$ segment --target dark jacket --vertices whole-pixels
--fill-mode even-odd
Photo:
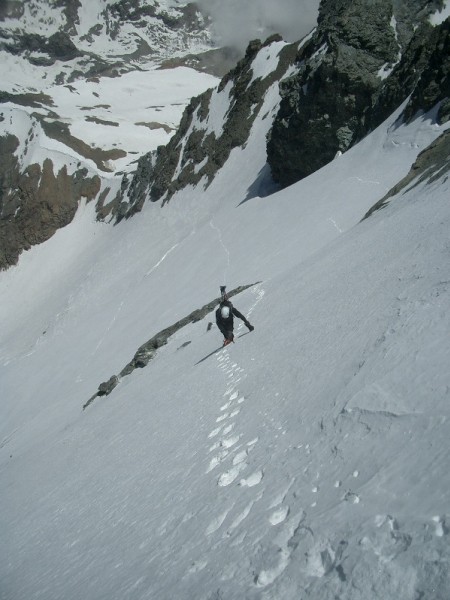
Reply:
[[[242,320],[249,330],[253,329],[252,325],[248,321],[232,304],[229,300],[226,300],[221,302],[216,312],[216,324],[226,339],[233,339],[234,320],[234,316]],[[230,312],[229,316],[226,320],[222,317],[221,310],[223,306],[227,306],[230,308]]]

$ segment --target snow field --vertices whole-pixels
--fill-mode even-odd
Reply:
[[[245,150],[236,150],[207,191],[185,190],[163,208],[148,203],[140,215],[114,228],[95,222],[93,206],[84,206],[74,222],[45,243],[22,255],[19,265],[0,277],[0,314],[3,325],[0,352],[3,411],[7,418],[1,420],[1,526],[8,551],[0,564],[5,599],[44,598],[147,599],[332,599],[392,598],[445,600],[448,588],[448,446],[449,342],[448,180],[418,185],[360,224],[363,214],[408,171],[418,152],[442,132],[426,115],[407,127],[396,121],[397,114],[358,146],[303,182],[266,198],[262,144],[268,123],[258,122]],[[177,332],[144,369],[137,369],[106,398],[99,398],[83,412],[81,407],[103,381],[120,372],[142,342],[218,295],[219,284],[238,285],[261,281],[232,300],[256,328],[251,334],[237,322],[236,343],[211,355],[222,341],[217,329],[206,330],[212,315]]]

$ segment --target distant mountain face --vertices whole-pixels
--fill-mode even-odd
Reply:
[[[129,87],[124,78],[154,65],[176,66],[187,63],[203,72],[212,67],[219,74],[233,55],[213,50],[208,21],[193,4],[136,0],[59,0],[45,2],[32,0],[4,2],[0,15],[0,55],[4,72],[0,112],[0,269],[16,263],[22,250],[45,240],[72,219],[82,197],[96,202],[98,218],[117,221],[139,212],[146,200],[168,202],[174,194],[187,186],[208,186],[236,148],[245,145],[256,128],[265,133],[260,142],[267,154],[268,168],[261,177],[263,182],[284,187],[308,175],[354,145],[409,98],[403,117],[409,119],[436,106],[438,121],[445,122],[450,115],[449,50],[449,23],[442,0],[337,0],[322,0],[317,28],[303,40],[288,45],[276,35],[265,42],[251,41],[245,55],[223,78],[218,86],[190,100],[175,134],[172,125],[157,117],[162,107],[146,101],[142,118],[122,123],[105,99],[106,81],[116,78],[121,93]],[[130,151],[118,145],[118,140],[135,132],[133,125],[164,133],[160,146]],[[76,133],[73,113],[59,114],[55,101],[69,93],[82,122],[101,132],[89,140],[86,128]],[[141,83],[129,88],[134,95]]]
[[[201,72],[225,72],[230,57],[213,48],[208,22],[194,4],[185,2],[130,0],[9,0],[0,4],[0,199],[0,269],[15,264],[21,251],[46,240],[58,229],[71,221],[82,198],[96,201],[100,218],[104,215],[103,206],[120,192],[121,177],[110,176],[120,166],[129,164],[139,156],[146,136],[167,141],[178,123],[182,109],[191,95],[215,83],[215,78],[185,82],[178,85],[181,91],[173,96],[173,108],[163,106],[169,97],[164,91],[166,77],[154,75],[149,82],[145,71],[167,63],[166,68],[182,65],[192,66]],[[131,113],[139,94],[141,108]],[[126,76],[141,72],[143,80]]]
[[[149,2],[145,0],[8,0],[0,6],[0,51],[21,58],[31,66],[47,68],[46,83],[70,83],[81,76],[118,73],[142,67],[178,55],[201,52],[211,48],[211,39],[207,20],[193,3],[170,2],[166,0]],[[66,67],[71,60],[70,70]]]

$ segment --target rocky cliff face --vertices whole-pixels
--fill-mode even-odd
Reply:
[[[353,2],[324,0],[321,4],[318,27],[310,42],[298,56],[299,71],[281,85],[282,102],[268,144],[268,160],[275,180],[285,186],[305,177],[333,159],[338,152],[344,152],[376,126],[415,90],[422,75],[431,81],[420,84],[430,90],[427,105],[446,97],[446,84],[441,82],[435,66],[434,73],[424,74],[431,69],[430,60],[447,60],[441,48],[447,35],[444,25],[436,30],[428,22],[429,16],[440,6],[440,2],[378,0],[374,2],[359,0]],[[417,95],[416,109],[425,107]]]
[[[27,154],[31,155],[40,133],[38,123],[30,118],[28,124],[29,128],[25,144],[15,135],[6,132],[0,139],[0,270],[16,263],[21,251],[50,238],[56,230],[70,223],[75,215],[82,197],[88,202],[99,197],[101,189],[101,179],[96,173],[79,162],[63,164],[51,153],[39,160],[27,160]],[[0,121],[13,120],[12,111],[0,111]]]
[[[146,199],[168,201],[176,191],[188,185],[196,185],[203,180],[207,186],[227,158],[232,148],[245,143],[264,96],[275,80],[280,84],[281,103],[270,132],[267,147],[268,160],[274,181],[284,186],[290,185],[317,170],[359,141],[411,96],[404,117],[410,119],[419,110],[426,111],[440,103],[438,117],[441,122],[449,118],[449,21],[433,27],[428,19],[443,5],[440,1],[408,0],[395,1],[389,0],[359,0],[355,2],[322,0],[317,28],[306,42],[286,46],[281,53],[278,67],[266,78],[252,80],[252,68],[275,40],[269,40],[265,45],[256,40],[249,45],[245,58],[222,81],[217,91],[212,91],[192,100],[184,115],[180,128],[168,145],[142,158],[128,190],[129,208],[122,211],[120,216],[129,216],[139,210]],[[219,135],[209,124],[218,105],[217,98],[220,93],[227,108]],[[293,65],[293,74],[286,78],[286,70]],[[293,60],[296,48],[301,48]]]
[[[179,128],[167,146],[160,146],[157,151],[141,158],[135,175],[129,186],[128,195],[131,204],[126,216],[130,216],[141,208],[146,199],[169,201],[175,192],[189,185],[195,186],[202,180],[207,187],[217,172],[226,162],[232,149],[243,145],[247,142],[253,123],[260,112],[267,94],[274,86],[278,88],[279,83],[293,64],[298,50],[298,44],[286,44],[276,35],[262,44],[259,40],[249,43],[245,57],[222,80],[216,90],[211,90],[192,100],[185,112]],[[274,60],[274,68],[268,72],[259,72],[260,66],[269,60]]]

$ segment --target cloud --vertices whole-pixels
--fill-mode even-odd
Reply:
[[[214,30],[217,42],[222,45],[233,46],[241,50],[245,48],[250,40],[257,38],[264,40],[273,33],[279,33],[287,41],[301,40],[316,24],[318,12],[319,0],[197,0],[197,4],[212,17]]]

